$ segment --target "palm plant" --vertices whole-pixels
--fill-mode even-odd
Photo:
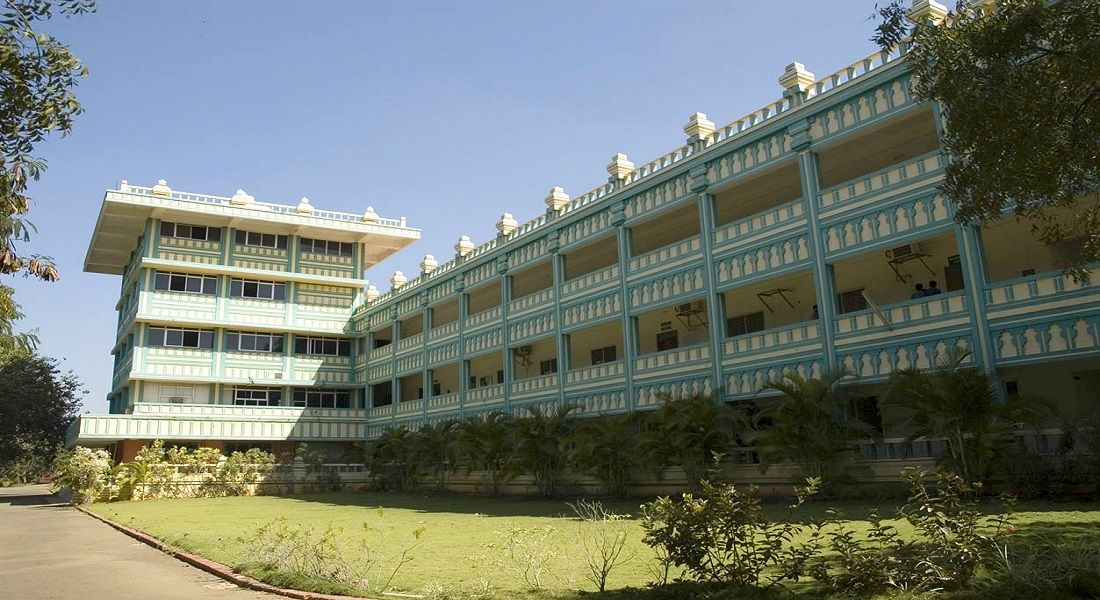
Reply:
[[[1012,432],[1025,425],[1035,426],[1048,412],[1046,404],[1036,399],[1025,399],[1015,396],[1002,400],[997,394],[994,382],[988,373],[976,367],[965,365],[972,353],[955,347],[943,356],[929,372],[911,368],[896,371],[891,376],[886,405],[904,416],[910,442],[916,439],[944,439],[947,453],[940,459],[941,466],[956,473],[969,484],[979,483],[986,478],[998,445]]]
[[[635,413],[602,416],[588,419],[578,420],[572,436],[572,447],[568,456],[570,461],[582,472],[595,478],[602,484],[604,494],[611,496],[617,496],[622,494],[639,462],[638,443],[639,421]]]
[[[370,445],[371,472],[379,485],[384,488],[392,488],[403,491],[413,489],[418,482],[420,470],[420,454],[418,450],[417,435],[406,427],[401,426],[394,428],[388,428]]]
[[[670,466],[678,466],[683,470],[689,486],[694,491],[698,491],[702,481],[713,478],[717,459],[726,453],[739,436],[749,428],[749,420],[745,412],[726,403],[716,401],[714,394],[697,394],[689,396],[679,397],[663,396],[661,406],[647,418],[641,441],[641,454],[650,465],[661,471]]]
[[[437,490],[442,490],[446,488],[448,477],[454,470],[460,448],[458,422],[448,419],[420,427],[416,435],[416,443],[420,456],[420,464],[424,471],[432,473],[435,477]]]
[[[761,426],[755,440],[767,462],[788,461],[797,465],[800,471],[799,481],[809,477],[821,479],[822,490],[828,491],[831,485],[844,478],[850,466],[852,441],[873,435],[873,429],[869,425],[848,416],[847,395],[839,385],[842,380],[854,376],[847,368],[827,370],[818,378],[807,378],[793,372],[785,373],[781,379],[765,384],[762,389],[781,393],[776,401],[759,412],[756,417]]]
[[[516,444],[512,466],[516,473],[531,475],[540,494],[551,497],[556,491],[559,477],[566,465],[568,456],[567,443],[573,422],[567,416],[576,409],[576,405],[559,405],[548,411],[538,406],[529,407],[527,416],[515,420]]]
[[[492,495],[499,495],[508,478],[508,467],[514,452],[514,422],[510,415],[499,412],[492,412],[487,414],[476,414],[468,416],[458,427],[458,457],[465,465],[467,474],[474,470],[483,471],[488,478]]]

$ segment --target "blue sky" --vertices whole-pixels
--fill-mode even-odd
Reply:
[[[104,0],[97,14],[51,23],[47,30],[69,44],[91,71],[77,92],[86,110],[68,138],[53,137],[37,149],[50,163],[44,179],[30,187],[34,205],[31,217],[41,232],[23,249],[52,255],[61,267],[63,281],[52,284],[10,278],[27,316],[21,326],[39,329],[42,353],[64,359],[90,390],[84,408],[96,412],[106,411],[119,278],[80,271],[104,190],[123,179],[144,186],[163,178],[176,190],[228,195],[241,186],[262,201],[291,203],[304,194],[319,208],[360,212],[370,204],[384,217],[404,216],[423,231],[423,239],[366,273],[384,291],[394,269],[413,277],[424,253],[447,261],[460,234],[480,243],[492,237],[498,215],[510,211],[521,223],[544,211],[543,198],[557,184],[575,197],[606,181],[605,166],[615,152],[625,152],[639,166],[684,143],[683,124],[698,110],[722,126],[781,96],[776,80],[787,63],[797,60],[819,75],[831,73],[875,51],[868,38],[874,1],[580,2],[177,2]]]

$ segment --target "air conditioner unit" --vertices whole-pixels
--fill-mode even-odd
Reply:
[[[185,403],[185,398],[181,396],[172,396],[168,398],[168,402],[170,403],[174,403],[179,404]]]
[[[701,300],[696,300],[696,301],[675,305],[675,312],[677,316],[687,316],[705,312],[705,303]]]
[[[893,248],[887,251],[887,254],[890,259],[895,260],[911,256],[923,254],[922,250],[919,243],[914,242]]]
[[[274,372],[274,374],[273,378],[276,380],[280,380],[284,377],[282,372]]]

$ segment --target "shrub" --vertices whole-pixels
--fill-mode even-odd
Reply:
[[[771,588],[783,582],[801,577],[816,548],[813,540],[795,543],[794,538],[809,528],[789,520],[771,521],[764,516],[759,494],[755,486],[744,491],[733,485],[716,485],[704,480],[700,497],[685,493],[679,501],[663,497],[642,506],[642,525],[647,545],[664,547],[672,564],[683,566],[695,579],[706,582],[717,582],[742,587]],[[808,486],[797,490],[797,499],[792,509],[802,504],[807,497],[815,492],[818,481],[808,479]]]
[[[55,459],[54,469],[57,474],[55,488],[69,490],[72,494],[73,503],[82,503],[108,499],[114,484],[112,470],[114,466],[113,461],[106,450],[76,447],[72,449],[60,451]]]
[[[495,532],[500,542],[488,544],[487,548],[495,554],[495,558],[491,560],[492,564],[502,570],[510,571],[525,582],[531,589],[542,589],[544,580],[549,573],[549,566],[559,555],[555,549],[558,530],[552,526],[543,526],[528,528],[512,526],[504,530]]]
[[[608,578],[615,568],[629,561],[634,557],[633,553],[624,554],[630,526],[629,522],[624,520],[628,515],[621,515],[608,512],[599,501],[580,500],[569,505],[580,519],[577,535],[581,542],[586,568],[585,576],[601,593],[605,591]]]

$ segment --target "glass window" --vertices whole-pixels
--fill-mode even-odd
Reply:
[[[205,276],[158,272],[154,278],[154,290],[194,293],[208,295],[215,295],[217,287],[217,278],[213,276]]]
[[[165,346],[165,330],[162,328],[149,328],[148,332],[149,336],[149,346]]]
[[[597,349],[591,351],[592,363],[594,365],[616,361],[616,346],[610,346]]]
[[[727,336],[733,337],[764,330],[764,318],[763,311],[749,314],[732,317],[727,320]]]
[[[284,300],[286,283],[254,281],[237,279],[232,279],[230,292],[233,297],[255,298],[259,299],[276,300]]]
[[[196,348],[213,348],[214,332],[210,330],[201,330],[155,327],[149,327],[148,332],[148,345],[155,346]]]
[[[278,406],[281,402],[281,389],[277,388],[234,388],[234,404],[248,406]]]
[[[544,360],[540,362],[540,375],[545,375],[552,374],[557,372],[557,358],[554,359]]]
[[[308,355],[331,356],[350,356],[351,344],[350,340],[343,339],[329,338],[295,337],[295,353]]]
[[[184,345],[183,330],[174,329],[169,330],[165,330],[164,344],[167,346],[171,346],[180,347]]]

